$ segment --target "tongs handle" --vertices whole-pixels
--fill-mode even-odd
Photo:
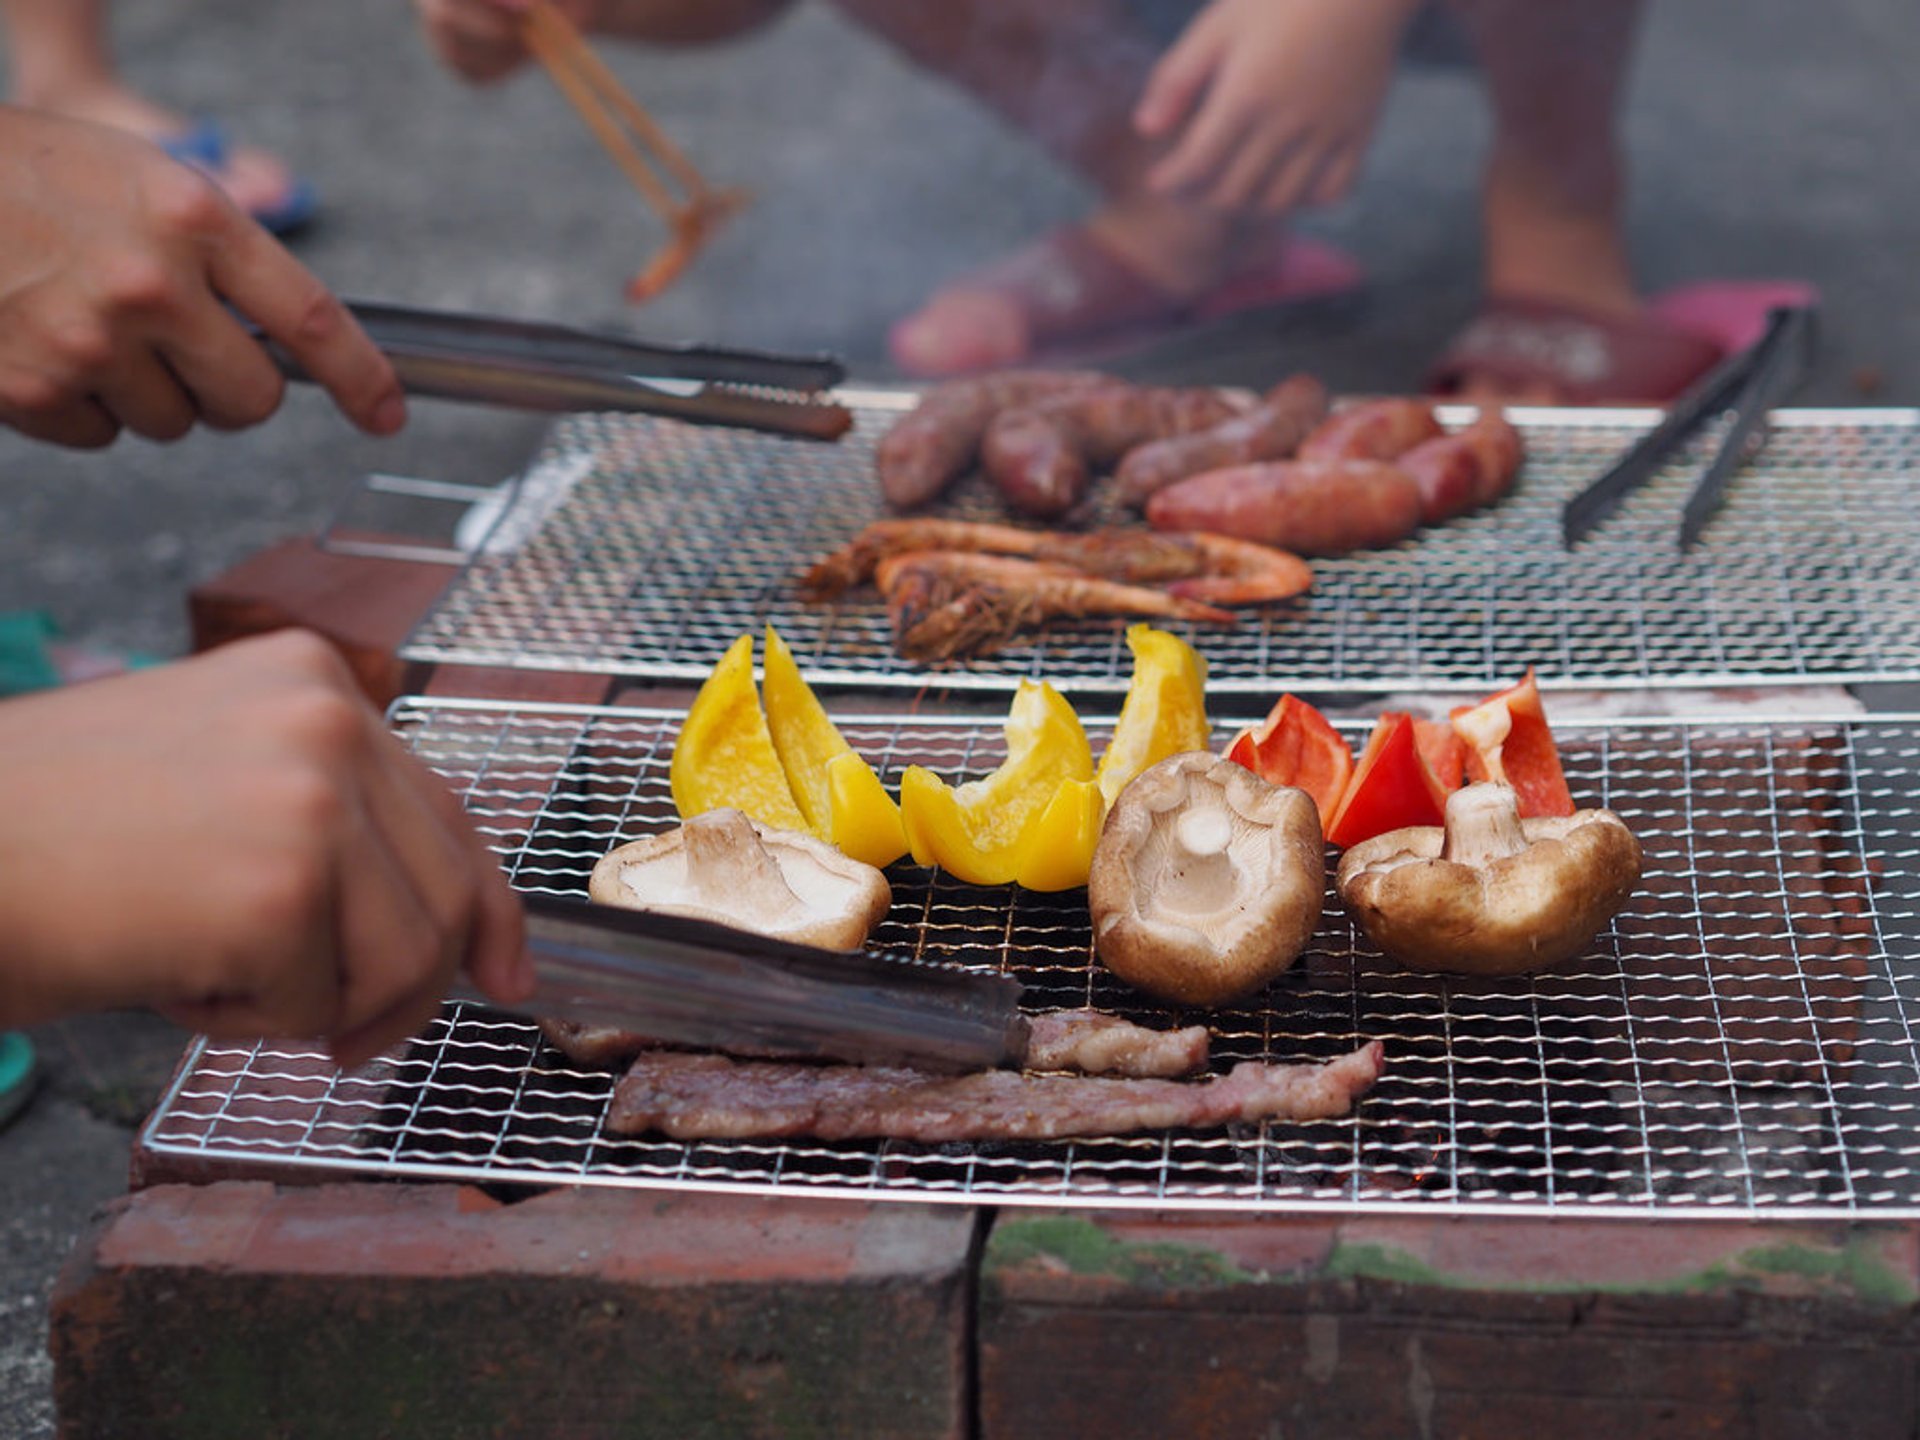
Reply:
[[[1813,333],[1813,311],[1805,307],[1777,307],[1770,312],[1768,330],[1754,348],[1752,369],[1734,402],[1735,417],[1724,439],[1686,502],[1680,526],[1679,545],[1683,551],[1691,548],[1719,503],[1732,473],[1762,445],[1770,412],[1796,388],[1810,363]]]
[[[1570,548],[1612,513],[1627,495],[1646,483],[1704,421],[1725,408],[1747,378],[1751,355],[1744,351],[1723,362],[1674,403],[1660,422],[1629,448],[1604,473],[1564,504],[1562,517],[1564,544]]]
[[[804,438],[836,440],[852,426],[852,416],[843,405],[816,396],[845,379],[844,365],[830,355],[798,356],[710,346],[664,346],[557,324],[423,309],[380,302],[348,301],[348,307],[377,347],[387,354],[408,393],[550,412],[617,411],[654,414],[696,423],[751,429]],[[290,379],[310,379],[286,351],[268,342],[269,351]]]
[[[1613,512],[1627,495],[1647,482],[1683,443],[1713,417],[1731,408],[1736,414],[1733,425],[1689,496],[1680,527],[1680,548],[1690,548],[1718,502],[1735,468],[1750,455],[1752,442],[1765,423],[1768,410],[1782,401],[1802,377],[1810,355],[1814,311],[1807,306],[1782,306],[1770,310],[1768,328],[1758,342],[1724,361],[1675,402],[1663,419],[1599,477],[1565,504],[1562,517],[1564,543],[1570,548]]]

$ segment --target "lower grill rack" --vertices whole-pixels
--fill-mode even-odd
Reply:
[[[1531,978],[1471,980],[1404,973],[1375,954],[1332,896],[1306,955],[1267,991],[1232,1009],[1196,1016],[1143,1001],[1095,962],[1082,892],[1049,895],[973,887],[903,861],[891,873],[896,898],[874,944],[1018,975],[1036,1009],[1090,1004],[1148,1024],[1208,1023],[1216,1070],[1242,1059],[1323,1060],[1379,1038],[1387,1071],[1353,1115],[1339,1120],[1038,1144],[678,1142],[601,1133],[615,1077],[568,1063],[524,1020],[454,1004],[408,1046],[349,1076],[307,1046],[198,1043],[142,1136],[149,1153],[251,1173],[336,1172],[509,1184],[578,1184],[932,1200],[1220,1210],[1912,1217],[1920,1214],[1920,862],[1912,796],[1920,785],[1920,716],[1695,722],[1627,720],[1555,727],[1575,799],[1617,810],[1642,840],[1642,890],[1581,958]],[[521,890],[579,896],[594,860],[617,842],[676,822],[666,780],[677,714],[409,699],[392,713],[397,733],[456,787]],[[891,784],[909,762],[959,780],[986,772],[1002,757],[998,722],[874,716],[841,727]],[[1111,722],[1087,725],[1097,751]]]

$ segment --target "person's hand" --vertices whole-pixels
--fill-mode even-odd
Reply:
[[[1134,126],[1145,138],[1169,142],[1167,151],[1150,170],[1147,183],[1159,193],[1185,196],[1218,209],[1272,215],[1303,205],[1332,203],[1349,191],[1362,163],[1388,87],[1402,36],[1419,0],[1212,0],[1156,65],[1135,108]]]
[[[232,644],[182,663],[0,703],[0,1025],[24,1024],[82,1010],[150,1006],[185,1026],[222,1037],[321,1037],[342,1066],[359,1063],[414,1032],[431,1014],[461,966],[485,994],[509,1005],[532,993],[520,905],[452,794],[386,730],[326,641],[291,630]]]
[[[793,0],[548,0],[553,6],[582,31],[603,31],[662,44],[702,44],[736,36],[767,23],[788,8]],[[532,55],[524,37],[523,16],[535,0],[414,0],[431,47],[450,68],[471,82],[485,84],[499,81],[522,67]]]
[[[523,66],[532,56],[524,36],[523,18],[533,0],[415,0],[419,18],[432,49],[448,67],[471,83],[488,84],[502,80]],[[600,17],[596,0],[554,0],[555,7],[581,29],[596,28]]]
[[[405,422],[405,402],[391,366],[329,290],[200,173],[122,131],[0,106],[0,422],[41,439],[79,447],[106,446],[124,428],[154,439],[176,439],[198,423],[229,430],[259,422],[279,407],[285,382],[268,354],[241,322],[250,318],[322,384],[349,418],[370,433],[389,434]]]

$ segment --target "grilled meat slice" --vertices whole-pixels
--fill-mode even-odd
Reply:
[[[1382,1073],[1382,1048],[1377,1040],[1325,1064],[1282,1065],[1248,1061],[1206,1080],[1122,1079],[984,1071],[952,1078],[901,1068],[733,1060],[723,1056],[656,1051],[643,1053],[616,1087],[606,1125],[618,1134],[658,1131],[677,1139],[813,1137],[824,1140],[885,1137],[933,1144],[985,1140],[1033,1141],[1173,1128],[1207,1128],[1240,1121],[1332,1119],[1346,1114]]]

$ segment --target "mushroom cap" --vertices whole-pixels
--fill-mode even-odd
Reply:
[[[1215,1007],[1256,991],[1294,963],[1318,924],[1324,892],[1325,850],[1317,809],[1305,791],[1270,784],[1244,767],[1203,751],[1169,757],[1144,771],[1121,791],[1103,827],[1089,876],[1089,902],[1097,953],[1111,971],[1144,992],[1178,1003]]]
[[[882,872],[807,834],[764,826],[739,810],[722,808],[693,817],[674,829],[618,846],[598,860],[588,882],[588,896],[600,903],[711,920],[778,938],[840,950],[858,950],[891,904],[891,887]]]
[[[1640,876],[1641,854],[1638,841],[1617,814],[1605,809],[1578,810],[1572,816],[1519,819],[1514,793],[1502,784],[1475,784],[1449,796],[1445,827],[1409,827],[1376,837],[1347,849],[1337,870],[1336,889],[1369,939],[1389,958],[1414,971],[1507,976],[1541,969],[1577,955],[1628,901]]]

